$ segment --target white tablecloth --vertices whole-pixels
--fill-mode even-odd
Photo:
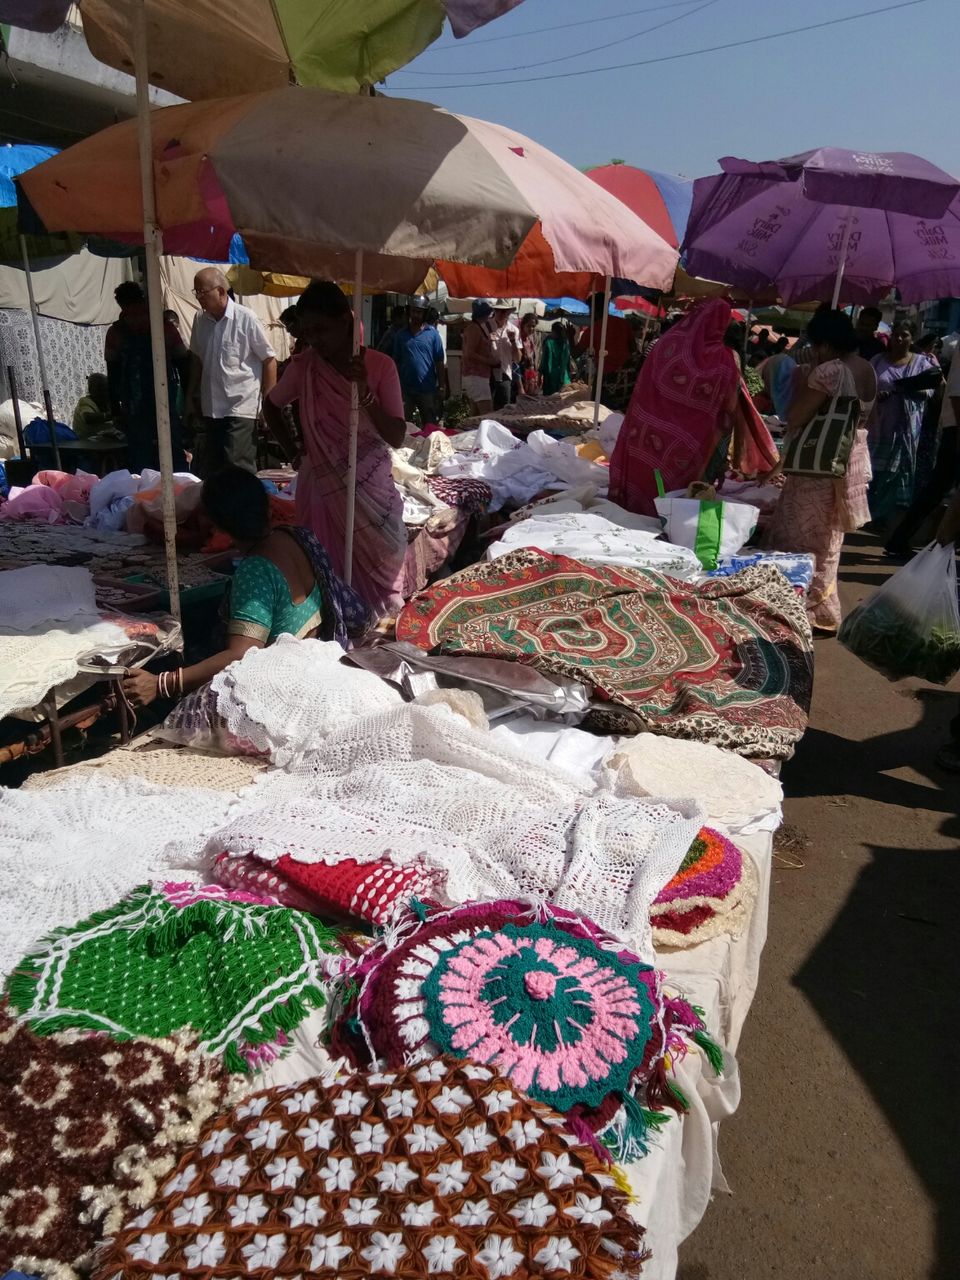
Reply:
[[[682,992],[690,1002],[705,1010],[707,1027],[727,1048],[725,1073],[719,1080],[699,1052],[691,1052],[679,1067],[676,1081],[690,1102],[690,1112],[666,1125],[647,1156],[626,1169],[637,1199],[632,1211],[647,1228],[646,1243],[654,1255],[644,1268],[644,1280],[674,1280],[680,1243],[699,1225],[714,1191],[728,1191],[716,1150],[718,1123],[735,1111],[740,1099],[740,1078],[734,1055],[757,985],[760,957],[766,937],[772,857],[772,834],[758,833],[736,837],[740,848],[751,857],[757,869],[759,886],[756,903],[748,927],[738,940],[722,935],[688,949],[663,951],[657,956],[670,984]]]

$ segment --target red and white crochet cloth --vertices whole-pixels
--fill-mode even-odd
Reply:
[[[324,916],[355,919],[379,926],[389,925],[398,910],[415,897],[434,896],[443,881],[440,874],[418,864],[395,865],[388,858],[362,864],[350,858],[332,865],[300,862],[286,854],[274,863],[266,863],[252,855],[236,857],[221,853],[214,864],[214,878],[224,886],[269,894],[276,902]]]

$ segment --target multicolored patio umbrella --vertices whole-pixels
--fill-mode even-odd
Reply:
[[[684,235],[693,197],[693,181],[619,163],[612,163],[585,171],[588,177],[616,197],[673,246],[678,247]],[[614,302],[618,309],[655,317],[660,314],[660,302],[622,288],[618,293],[616,281],[614,287]]]
[[[84,0],[81,11],[84,33],[92,53],[98,60],[128,73],[133,68],[135,52],[134,18],[137,7],[145,6],[150,50],[150,82],[190,100],[279,88],[293,83],[349,91],[375,84],[410,61],[439,37],[447,20],[454,37],[461,38],[519,5],[523,0],[351,0],[236,0],[226,4],[213,0]],[[34,30],[54,31],[66,20],[70,0],[0,0],[0,21]]]
[[[365,284],[413,293],[434,263],[445,277],[448,263],[472,263],[499,270],[530,258],[532,278],[547,254],[550,270],[629,278],[654,288],[669,287],[678,253],[617,200],[560,158],[514,131],[413,101],[332,93],[321,89],[293,88],[209,102],[167,107],[113,127],[74,146],[22,177],[21,192],[46,229],[107,233],[135,243],[144,238],[144,203],[137,149],[153,160],[152,185],[156,207],[145,220],[162,231],[165,251],[223,259],[235,234],[241,234],[252,265],[292,274],[353,278],[356,296]],[[351,464],[347,495],[353,494],[357,409],[351,409]],[[345,565],[349,582],[352,547],[352,511],[348,495]],[[534,297],[548,290],[538,287],[509,291]],[[355,310],[354,349],[359,351],[359,308]],[[453,289],[462,297],[489,291]]]
[[[364,284],[411,293],[435,262],[446,279],[445,263],[496,269],[535,267],[546,248],[551,270],[626,278],[655,289],[670,287],[678,252],[620,202],[544,147],[509,129],[411,100],[358,96],[301,88],[162,108],[150,114],[157,214],[166,252],[224,260],[236,233],[241,235],[252,266],[291,274],[353,279],[356,250],[363,251]],[[45,229],[107,234],[136,244],[143,236],[136,121],[125,121],[83,141],[22,176],[20,188]],[[543,287],[515,290],[503,296],[541,296]],[[474,296],[472,291],[451,290],[458,296]]]
[[[610,164],[586,170],[587,176],[621,201],[674,247],[679,247],[685,233],[693,198],[693,182],[689,180],[623,164]]]
[[[895,286],[906,303],[960,294],[960,181],[928,161],[907,153],[858,153],[829,148],[784,160],[757,164],[728,157],[720,161],[722,173],[695,181],[693,206],[683,244],[686,268],[693,274],[727,281],[755,298],[774,287],[785,303],[830,298],[858,304],[877,300]]]

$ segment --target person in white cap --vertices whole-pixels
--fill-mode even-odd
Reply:
[[[503,408],[516,398],[514,388],[514,367],[519,365],[523,352],[519,326],[513,317],[513,305],[511,301],[500,298],[493,303],[494,321],[493,337],[500,354],[500,368],[493,371],[493,409]]]

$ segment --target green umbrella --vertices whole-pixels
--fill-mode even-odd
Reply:
[[[150,60],[150,83],[189,99],[218,97],[301,84],[349,92],[376,83],[409,62],[440,36],[446,20],[458,39],[519,5],[523,0],[232,0],[228,5],[219,0],[145,0]],[[81,11],[84,33],[94,57],[120,70],[131,72],[135,61],[134,13],[144,0],[84,0]],[[70,5],[63,0],[41,0],[25,5],[23,0],[0,0],[0,20],[35,29],[52,29],[65,18]]]

